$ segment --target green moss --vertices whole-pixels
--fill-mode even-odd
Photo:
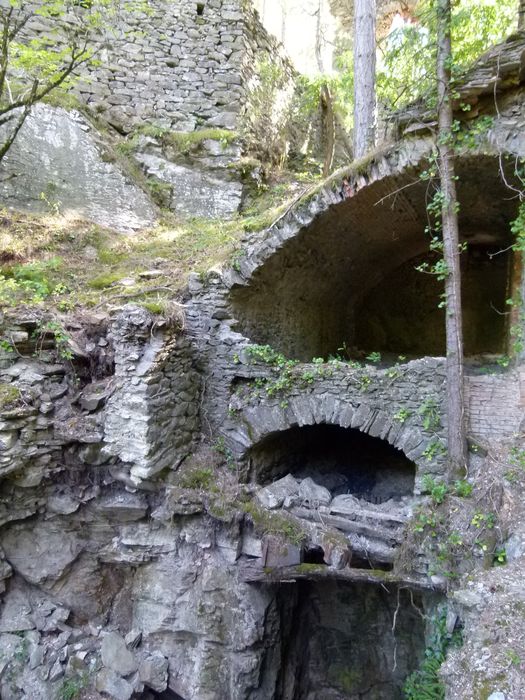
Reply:
[[[6,408],[16,403],[20,399],[21,395],[19,388],[11,384],[5,383],[0,383],[0,409]]]
[[[239,504],[242,509],[252,518],[255,528],[261,535],[270,534],[288,541],[296,545],[300,545],[305,538],[305,533],[297,520],[288,515],[268,511],[252,501]]]
[[[165,127],[149,124],[140,127],[132,136],[121,142],[117,147],[120,153],[124,155],[130,155],[138,149],[140,135],[146,136],[157,139],[163,146],[172,148],[183,155],[199,149],[205,140],[211,140],[218,141],[225,147],[237,139],[239,135],[234,131],[217,128],[209,128],[189,132],[175,131]]]
[[[153,177],[148,177],[146,180],[146,185],[150,195],[154,202],[161,207],[169,205],[169,202],[173,188],[171,184],[157,179]]]
[[[126,157],[134,154],[138,150],[139,144],[139,136],[136,134],[126,139],[121,141],[115,146],[115,150],[121,155]]]
[[[165,304],[162,302],[141,302],[141,306],[148,310],[151,314],[159,315],[163,314],[165,310]]]
[[[326,568],[324,564],[308,563],[303,563],[296,566],[295,569],[298,574],[306,574],[311,573],[322,570]]]
[[[209,489],[211,485],[213,477],[213,470],[210,468],[193,469],[180,477],[180,486],[184,488],[193,489]]]
[[[85,111],[85,105],[72,93],[69,91],[56,89],[51,92],[42,100],[44,103],[54,107],[60,107],[67,110],[75,110],[83,112]]]
[[[88,281],[88,287],[95,289],[103,289],[108,287],[123,278],[123,275],[120,273],[113,272],[109,272],[98,276]]]
[[[180,132],[174,131],[164,132],[160,137],[164,145],[169,145],[182,153],[186,153],[201,147],[204,140],[211,140],[220,141],[224,148],[238,138],[237,132],[216,128],[205,129],[189,132]]]

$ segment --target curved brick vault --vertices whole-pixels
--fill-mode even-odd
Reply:
[[[373,350],[416,357],[444,354],[444,312],[438,308],[441,285],[431,276],[414,271],[417,264],[433,260],[425,230],[428,220],[429,182],[419,179],[430,149],[430,139],[414,139],[377,156],[347,177],[348,186],[343,186],[343,174],[335,176],[308,201],[299,202],[262,237],[248,244],[235,272],[230,274],[232,315],[238,320],[237,330],[254,342],[271,345],[288,356],[307,361],[313,357],[336,354],[342,346],[369,352]],[[470,153],[458,159],[461,237],[469,245],[463,257],[466,352],[470,355],[505,351],[506,325],[502,312],[509,287],[510,254],[491,255],[510,245],[510,223],[516,216],[518,202],[501,177],[500,161],[494,154]]]

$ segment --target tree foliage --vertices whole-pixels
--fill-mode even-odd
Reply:
[[[390,109],[397,109],[419,98],[433,96],[435,92],[436,34],[436,17],[431,0],[420,0],[414,21],[403,25],[393,31],[380,43],[377,80],[378,97],[384,106]],[[517,0],[457,0],[453,3],[451,24],[452,46],[452,78],[457,76],[491,46],[501,41],[517,27]]]
[[[382,108],[390,111],[400,109],[422,97],[435,104],[436,23],[430,0],[420,0],[414,20],[394,30],[379,42],[377,61],[377,99]],[[453,78],[459,75],[487,49],[503,40],[517,28],[518,0],[455,0],[452,14]],[[352,50],[340,51],[335,60],[336,72],[308,80],[310,90],[318,101],[320,85],[328,84],[335,101],[337,111],[348,129],[353,129],[354,59]]]
[[[0,162],[10,148],[35,103],[44,99],[54,90],[69,87],[78,76],[78,70],[84,64],[94,62],[104,38],[117,32],[123,13],[146,12],[146,3],[141,0],[64,0],[48,0],[33,3],[26,0],[0,0],[0,125],[2,132],[0,139]],[[45,31],[33,31],[35,24],[39,27],[45,27]]]

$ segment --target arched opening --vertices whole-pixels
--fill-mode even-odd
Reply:
[[[416,168],[399,175],[387,177],[362,188],[353,196],[328,208],[286,242],[254,272],[247,286],[233,287],[230,300],[241,332],[256,343],[268,344],[288,356],[302,361],[337,355],[359,357],[373,350],[396,357],[400,354],[415,357],[444,354],[444,312],[439,307],[443,285],[432,276],[415,270],[419,263],[432,260],[426,228],[428,222],[427,203],[429,195],[428,183],[421,181]],[[504,252],[512,243],[510,224],[517,216],[518,201],[502,180],[498,159],[490,156],[473,155],[458,159],[459,224],[462,242],[467,244],[462,260],[466,356],[506,351],[508,330],[504,299],[511,296],[510,271],[513,263],[511,250]]]
[[[413,494],[416,465],[401,452],[382,439],[372,437],[357,430],[333,425],[322,424],[292,428],[269,436],[253,447],[249,453],[252,479],[263,486],[291,473],[297,479],[311,479],[317,484],[329,490],[332,497],[347,494],[375,503],[381,503],[391,499],[399,499]]]

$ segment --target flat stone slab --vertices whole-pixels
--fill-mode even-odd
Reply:
[[[274,537],[268,536],[263,539],[262,554],[262,564],[266,567],[284,567],[297,565],[301,563],[301,548],[291,543],[283,541]]]
[[[34,629],[35,625],[31,617],[32,609],[26,596],[19,590],[13,589],[6,596],[0,619],[0,632],[20,632]]]
[[[97,510],[111,520],[116,520],[122,522],[129,522],[142,519],[146,515],[148,504],[146,500],[139,494],[122,492],[109,495],[99,501],[96,505]]]
[[[162,692],[167,689],[168,675],[168,659],[163,656],[160,652],[157,652],[145,658],[139,665],[139,677],[142,682],[149,687],[158,692]]]

